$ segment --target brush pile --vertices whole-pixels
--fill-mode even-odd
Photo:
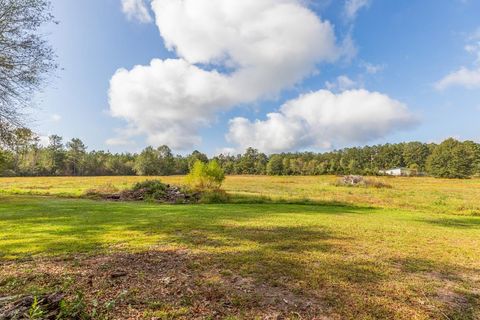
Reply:
[[[90,198],[97,198],[115,201],[154,201],[156,202],[177,204],[186,203],[197,203],[200,199],[201,194],[181,187],[165,184],[158,180],[147,180],[149,181],[140,182],[136,184],[130,189],[114,192],[103,192],[101,191],[109,188],[90,189],[86,192],[86,196]]]

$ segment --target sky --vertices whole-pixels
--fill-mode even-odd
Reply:
[[[59,133],[66,141],[77,136],[92,150],[109,150],[113,152],[137,152],[148,146],[168,145],[177,153],[187,153],[197,149],[210,154],[241,152],[251,146],[267,153],[298,151],[323,151],[345,147],[406,141],[439,142],[449,137],[480,142],[480,0],[433,0],[409,1],[363,0],[52,0],[53,12],[58,23],[47,26],[44,33],[56,52],[60,68],[36,97],[31,127],[43,137]]]

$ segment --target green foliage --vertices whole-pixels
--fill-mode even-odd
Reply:
[[[41,307],[39,303],[38,299],[35,295],[33,303],[30,307],[28,311],[28,316],[30,320],[41,319],[45,316],[45,312]]]
[[[0,5],[0,68],[1,72],[0,83],[0,122],[1,132],[6,127],[17,127],[28,119],[24,111],[25,107],[31,104],[35,92],[41,88],[48,75],[57,68],[54,51],[47,42],[44,29],[47,23],[52,22],[51,5],[50,0],[1,0]],[[5,134],[0,134],[0,142],[4,142]]]
[[[267,164],[267,166],[266,170],[268,175],[282,175],[283,171],[283,160],[281,156],[279,155],[273,155]]]
[[[67,149],[66,157],[67,165],[67,170],[68,174],[73,175],[82,175],[84,167],[86,150],[87,148],[81,140],[77,138],[73,138],[71,141],[66,143]]]
[[[257,149],[247,148],[244,155],[238,159],[235,164],[236,173],[241,174],[266,174],[266,168],[268,157],[264,153],[260,153]]]
[[[83,293],[82,292],[78,292],[72,300],[65,300],[65,299],[60,302],[60,312],[56,319],[60,320],[74,319],[85,320],[93,319],[86,310],[86,305]]]
[[[453,139],[447,139],[435,148],[427,161],[427,167],[430,174],[436,177],[447,178],[465,178],[470,177],[473,173],[475,159],[478,159],[478,150],[476,150],[469,144],[467,142],[463,143]]]
[[[225,174],[223,170],[219,165],[217,161],[213,160],[206,164],[198,159],[194,164],[190,172],[186,178],[187,183],[193,188],[197,190],[219,190],[225,178]]]
[[[208,163],[209,160],[206,154],[200,152],[197,150],[196,150],[192,152],[192,154],[187,157],[188,167],[189,170],[191,170],[196,162],[199,161],[203,162],[204,163]]]
[[[170,175],[174,173],[174,168],[175,160],[173,156],[169,147],[164,145],[157,148],[149,147],[145,148],[136,158],[134,167],[137,174],[140,175],[152,176],[157,175],[162,176],[166,176]]]
[[[140,190],[144,191],[145,195],[147,198],[156,199],[162,199],[164,196],[169,186],[165,184],[158,180],[146,180],[148,181],[139,182],[134,185],[132,189],[134,191],[138,191]]]
[[[347,148],[323,153],[303,152],[275,154],[269,156],[249,147],[244,154],[235,155],[222,154],[213,158],[225,174],[274,175],[377,175],[382,170],[398,167],[410,168],[416,175],[431,175],[437,177],[464,178],[472,176],[480,176],[480,144],[470,141],[461,142],[450,139],[439,145],[414,142]],[[40,145],[38,136],[28,129],[22,128],[10,132],[9,143],[0,147],[0,175],[33,176],[69,175],[84,176],[106,176],[129,175],[152,176],[184,175],[193,169],[195,163],[199,161],[205,164],[209,162],[208,156],[196,150],[187,156],[173,155],[168,146],[161,146],[157,148],[147,147],[139,154],[114,154],[102,151],[93,151],[87,152],[86,147],[80,139],[73,139],[64,146],[61,137],[54,135],[50,137],[50,143],[46,148]]]

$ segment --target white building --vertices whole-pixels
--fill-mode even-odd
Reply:
[[[410,170],[409,170],[405,168],[393,168],[391,169],[385,170],[381,170],[380,173],[383,174],[393,176],[408,176],[411,174]]]

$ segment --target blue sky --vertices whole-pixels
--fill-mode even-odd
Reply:
[[[138,7],[122,8],[122,0],[89,0],[77,1],[53,0],[54,15],[61,24],[48,27],[49,39],[56,51],[61,69],[37,98],[38,109],[34,113],[33,129],[42,135],[59,134],[65,138],[80,137],[90,148],[116,151],[138,151],[149,144],[167,143],[180,153],[200,149],[210,154],[225,150],[240,151],[248,145],[270,152],[301,150],[324,150],[335,147],[416,140],[437,142],[449,136],[480,141],[480,127],[477,123],[480,116],[480,52],[480,2],[471,0],[438,0],[410,1],[362,0],[297,2],[288,0],[299,9],[298,16],[313,13],[319,21],[312,21],[311,30],[315,29],[317,22],[329,22],[336,39],[334,44],[320,38],[323,33],[315,33],[299,52],[311,60],[311,64],[292,65],[307,70],[295,77],[286,66],[284,81],[279,81],[274,73],[265,74],[261,61],[247,56],[244,60],[255,64],[251,80],[258,76],[272,79],[273,87],[259,89],[239,81],[242,92],[231,96],[209,97],[217,94],[215,89],[228,91],[221,79],[205,89],[204,82],[213,81],[211,71],[226,75],[245,68],[238,44],[233,42],[223,49],[232,57],[233,67],[225,61],[217,63],[213,54],[202,57],[207,35],[200,27],[188,32],[199,21],[170,18],[166,5],[181,0],[159,0],[153,10],[148,0],[144,2],[152,21],[139,21]],[[201,72],[201,92],[195,88],[195,96],[151,97],[183,81],[185,72]],[[212,10],[201,8],[193,19],[211,18]],[[110,81],[119,68],[125,68],[125,74],[111,86]],[[177,49],[167,50],[160,31],[167,36]],[[347,7],[356,1],[358,12],[349,18]],[[279,51],[286,51],[293,42],[285,41]],[[149,67],[152,58],[162,62],[158,67]],[[142,5],[142,0],[124,0],[132,5]],[[241,28],[257,22],[253,20],[240,22]],[[131,72],[135,65],[146,67],[143,71]],[[311,36],[307,26],[297,32]],[[269,0],[260,0],[266,2],[265,12],[270,15]],[[286,29],[295,26],[295,21],[286,21]],[[109,88],[114,96],[113,105],[109,103]],[[171,101],[182,101],[182,105],[165,105]],[[329,47],[336,50],[335,59],[330,54]],[[316,50],[319,54],[312,57],[306,53]],[[169,70],[183,75],[164,75]],[[193,45],[186,41],[191,35],[195,39]],[[185,118],[179,120],[174,111],[178,111]],[[216,30],[222,27],[219,22],[211,27]],[[325,120],[333,112],[336,120]],[[214,34],[214,39],[222,39],[223,34]],[[167,67],[166,59],[172,59],[172,65]],[[345,44],[349,38],[354,47]],[[196,100],[207,101],[196,106]],[[195,100],[192,106],[184,105]],[[188,63],[180,66],[185,59]]]

